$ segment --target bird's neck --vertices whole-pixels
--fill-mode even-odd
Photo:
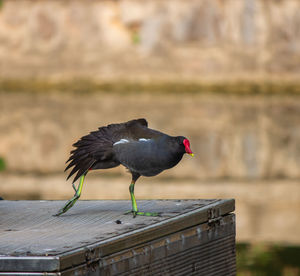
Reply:
[[[160,141],[158,141],[158,148],[160,152],[160,157],[161,155],[164,160],[165,164],[168,165],[168,168],[174,167],[178,162],[182,159],[184,152],[181,152],[178,148],[178,144],[173,137],[168,136],[160,139]]]

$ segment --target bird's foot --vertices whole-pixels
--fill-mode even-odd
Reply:
[[[67,201],[67,203],[60,209],[59,210],[54,216],[59,216],[64,213],[68,211],[75,203],[78,200],[79,196],[75,194],[73,198]]]
[[[124,213],[124,215],[131,214],[133,214],[133,218],[134,218],[138,215],[141,216],[156,217],[161,217],[161,213],[157,212],[144,212],[136,211],[130,210],[132,211],[128,211]]]

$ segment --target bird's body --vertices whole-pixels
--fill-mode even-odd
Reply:
[[[167,150],[164,144],[166,137],[163,136],[155,139],[140,139],[137,141],[130,141],[123,143],[114,145],[114,151],[116,156],[120,163],[131,171],[139,174],[143,176],[154,176],[158,174],[167,169],[171,168],[177,164],[181,159],[184,152],[175,152],[171,150]],[[173,138],[167,136],[167,138],[171,139]]]
[[[84,177],[89,170],[112,168],[121,165],[125,166],[132,174],[132,181],[130,190],[134,216],[138,214],[134,194],[134,182],[141,176],[154,176],[167,169],[174,167],[182,159],[184,152],[193,155],[190,149],[188,140],[182,136],[173,137],[156,130],[148,128],[148,122],[144,119],[139,119],[117,124],[113,124],[103,127],[83,137],[72,146],[77,147],[71,153],[66,170],[73,167],[68,177],[69,178],[76,173],[73,183],[81,177],[80,185],[77,190],[73,185],[76,192],[74,197],[59,211],[58,216],[71,208],[80,195]]]

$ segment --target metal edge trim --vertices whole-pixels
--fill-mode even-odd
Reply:
[[[23,256],[19,257],[13,256],[0,256],[0,272],[6,272],[3,274],[7,274],[9,272],[30,272],[41,272],[41,269],[35,268],[37,269],[33,269],[33,267],[29,265],[30,263],[35,262],[35,267],[44,267],[44,270],[47,269],[47,271],[52,272],[59,271],[60,267],[60,260],[59,256]]]

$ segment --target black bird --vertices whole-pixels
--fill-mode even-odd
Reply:
[[[144,119],[136,119],[124,123],[116,124],[112,124],[98,129],[83,137],[73,145],[76,149],[72,150],[70,158],[67,161],[68,164],[65,171],[73,167],[67,179],[69,179],[73,174],[77,173],[73,180],[72,185],[75,191],[74,197],[67,202],[64,207],[60,209],[56,215],[58,216],[64,213],[73,206],[79,198],[81,194],[84,179],[89,170],[104,169],[112,168],[121,165],[125,166],[130,172],[132,176],[132,180],[129,188],[132,204],[132,210],[133,216],[139,215],[154,216],[158,214],[154,213],[139,212],[137,206],[134,194],[134,187],[135,183],[140,176],[154,176],[167,169],[174,167],[182,159],[183,154],[187,153],[192,156],[194,155],[190,148],[190,143],[188,139],[182,136],[173,137],[153,129],[148,128],[148,122]],[[78,188],[75,187],[74,182],[80,177]]]

